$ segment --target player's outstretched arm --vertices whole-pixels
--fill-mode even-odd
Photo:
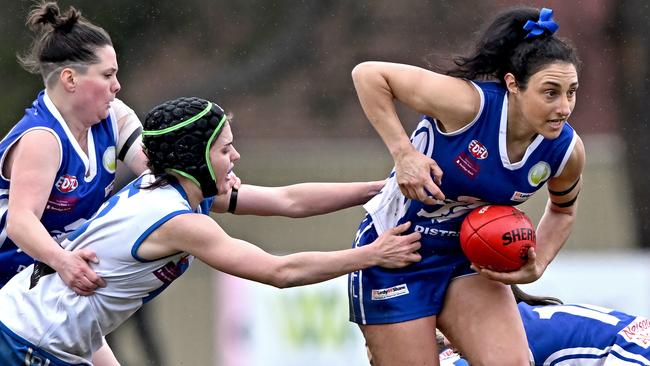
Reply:
[[[143,244],[137,254],[146,258],[152,253],[160,256],[170,252],[184,251],[192,254],[215,269],[232,275],[282,288],[310,284],[325,281],[358,270],[374,266],[381,266],[389,268],[399,268],[420,260],[420,255],[416,252],[420,247],[420,233],[401,235],[409,226],[409,222],[387,231],[372,243],[359,248],[327,252],[303,252],[282,256],[272,255],[249,243],[229,236],[219,225],[206,215],[184,214],[172,218],[153,233]]]
[[[239,188],[234,205],[234,213],[240,215],[279,216],[293,217],[294,218],[311,216],[328,213],[365,203],[380,191],[385,181],[374,181],[372,182],[337,183],[303,183],[280,187],[266,187],[244,184]],[[226,212],[231,205],[231,192],[218,196],[212,208],[213,212]]]

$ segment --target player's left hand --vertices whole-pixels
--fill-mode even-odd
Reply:
[[[500,272],[494,271],[476,264],[472,264],[472,267],[476,272],[485,277],[492,280],[501,282],[507,285],[518,284],[524,284],[533,282],[540,278],[544,271],[545,266],[537,260],[537,256],[533,247],[528,248],[528,261],[520,269],[509,272]]]

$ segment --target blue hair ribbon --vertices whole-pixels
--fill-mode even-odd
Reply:
[[[530,20],[527,21],[522,29],[529,31],[524,39],[536,37],[541,35],[547,30],[552,34],[556,32],[559,26],[552,18],[553,14],[553,10],[548,8],[542,8],[540,12],[539,20],[535,22]]]

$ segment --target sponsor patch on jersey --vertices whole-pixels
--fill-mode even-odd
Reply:
[[[637,317],[634,321],[620,331],[619,334],[626,340],[631,343],[637,344],[637,345],[647,350],[650,345],[650,320],[642,317]]]
[[[105,188],[105,197],[108,197],[113,190],[114,188],[115,183],[115,179],[113,179]]]
[[[105,151],[102,158],[103,167],[110,173],[114,173],[116,169],[116,160],[115,147],[113,146],[109,146]]]
[[[66,174],[59,177],[55,185],[55,186],[60,192],[65,193],[69,193],[75,190],[78,186],[78,182],[76,177],[71,175]]]
[[[439,353],[439,358],[441,359],[453,357],[456,353],[452,348],[448,348]]]
[[[384,300],[392,298],[409,294],[408,288],[406,284],[399,284],[401,285],[394,286],[390,288],[380,289],[373,289],[371,293],[371,300]]]
[[[463,151],[456,157],[455,162],[456,166],[471,179],[476,178],[480,170],[479,164],[465,152]]]
[[[68,212],[72,211],[75,207],[77,202],[78,202],[79,198],[74,196],[61,196],[51,195],[48,200],[46,204],[46,210],[49,210],[59,212]]]
[[[536,187],[547,180],[550,176],[551,170],[550,166],[547,162],[541,161],[532,166],[528,173],[528,181],[530,185]]]
[[[488,151],[486,147],[481,143],[477,140],[473,140],[469,143],[468,149],[472,155],[476,158],[480,160],[482,160],[488,157]]]
[[[449,366],[464,365],[468,365],[466,361],[456,352],[452,349],[448,349],[439,354],[440,366]]]
[[[517,202],[524,202],[528,200],[534,193],[535,192],[529,193],[515,191],[512,196],[510,200]]]
[[[183,271],[181,267],[177,264],[171,261],[165,265],[157,270],[153,271],[153,273],[159,280],[165,284],[169,284],[182,275]]]

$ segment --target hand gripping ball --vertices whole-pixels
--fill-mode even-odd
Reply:
[[[513,271],[518,269],[528,261],[528,249],[536,245],[535,227],[526,214],[515,207],[498,205],[487,205],[475,209],[467,215],[461,226],[460,239],[462,250],[471,262],[489,269],[502,272]]]

